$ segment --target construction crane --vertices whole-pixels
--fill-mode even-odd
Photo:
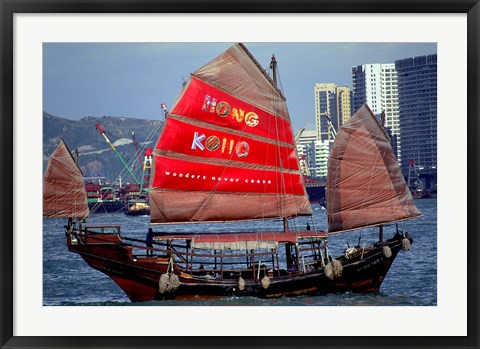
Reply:
[[[335,128],[331,121],[330,114],[328,112],[324,112],[323,115],[326,117],[329,130],[333,140],[335,140],[337,133],[336,129]]]
[[[100,124],[96,124],[95,126],[102,136],[103,136],[107,143],[114,152],[117,157],[121,162],[132,178],[135,182],[136,184],[140,184],[140,183],[137,179],[124,160],[120,154],[116,149],[107,136]]]
[[[297,143],[300,138],[305,130],[305,128],[302,128],[296,133],[295,138],[295,143]]]
[[[310,171],[308,167],[307,160],[305,154],[303,154],[299,156],[299,164],[301,172],[306,176],[310,176]],[[305,128],[302,128],[296,133],[295,138],[295,143],[298,147],[298,142],[302,135],[305,130]]]

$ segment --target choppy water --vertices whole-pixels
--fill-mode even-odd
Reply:
[[[399,228],[409,232],[414,240],[411,250],[407,252],[400,252],[382,284],[380,292],[373,294],[361,295],[349,293],[318,296],[284,297],[279,299],[267,300],[246,297],[209,301],[167,301],[132,304],[123,292],[110,278],[88,266],[79,255],[69,252],[66,246],[63,226],[66,222],[62,219],[43,219],[43,304],[50,306],[60,305],[65,306],[98,305],[102,306],[115,305],[151,306],[160,305],[217,305],[240,306],[248,305],[269,306],[385,306],[437,306],[437,199],[421,199],[416,201],[416,206],[424,213],[421,217],[399,223]],[[122,224],[122,234],[140,239],[144,239],[149,223],[149,217],[129,217],[121,213],[111,215],[96,214],[89,218],[89,223],[93,224],[97,223]],[[329,238],[329,246],[333,255],[341,254],[349,241],[351,246],[357,244],[360,232],[353,232],[346,234],[334,235]],[[296,225],[303,229],[307,221],[317,229],[326,230],[326,212],[315,204],[313,220],[304,218],[289,223],[292,230]],[[229,223],[223,228],[227,231],[241,230],[246,231],[269,229],[281,229],[281,222],[260,223]],[[362,243],[368,244],[377,238],[377,229],[361,231]],[[189,230],[213,230],[212,225],[188,225]],[[392,237],[395,227],[391,226],[385,229],[384,238]],[[173,226],[169,229],[177,231],[186,227]]]

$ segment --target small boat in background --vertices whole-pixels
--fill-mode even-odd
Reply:
[[[149,215],[150,213],[150,209],[148,201],[148,196],[142,195],[144,196],[134,197],[136,198],[127,199],[126,206],[124,212],[127,215],[133,216],[144,215]]]

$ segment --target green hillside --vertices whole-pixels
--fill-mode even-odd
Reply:
[[[140,150],[140,158],[143,163],[145,147],[153,148],[163,125],[163,120],[151,120],[126,117],[112,116],[94,117],[88,116],[78,120],[70,120],[43,112],[43,165],[45,171],[49,156],[58,144],[62,137],[72,152],[77,149],[79,153],[79,164],[85,177],[106,177],[107,181],[111,182],[117,179],[120,174],[123,182],[134,182],[120,161],[95,126],[96,124],[100,124],[115,147],[139,181],[140,179],[141,168],[132,136],[133,131]]]

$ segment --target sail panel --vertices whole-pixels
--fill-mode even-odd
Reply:
[[[280,201],[278,195],[273,194],[239,193],[217,193],[213,195],[209,192],[194,191],[190,192],[154,188],[149,194],[150,203],[151,223],[199,222],[212,221],[234,221],[284,217],[292,217],[304,215],[311,215],[312,212],[307,195],[283,195]]]
[[[201,163],[174,159],[161,156],[155,156],[154,165],[155,175],[153,179],[152,187],[188,191],[205,191],[214,193],[243,193],[276,194],[279,196],[277,200],[281,201],[281,196],[285,194],[305,195],[305,190],[303,186],[303,177],[299,172],[287,173],[268,170],[265,170],[260,167],[256,169],[250,168],[241,168],[229,166],[226,167],[208,163]]]
[[[284,169],[299,171],[296,150],[293,146],[281,146],[272,142],[253,138],[229,132],[220,131],[216,128],[209,128],[192,125],[187,122],[178,120],[171,116],[165,126],[163,133],[156,146],[156,149],[168,150],[173,152],[198,157],[203,159],[208,158],[229,160],[237,166],[242,166],[242,164],[254,164],[272,167],[278,167],[281,161]]]
[[[337,135],[329,157],[327,187],[327,203],[329,231],[331,233],[382,224],[419,216],[420,212],[415,205],[409,189],[402,174],[397,160],[394,155],[388,138],[383,129],[368,106],[364,104],[340,130]]]
[[[262,109],[257,105],[235,97],[235,95],[205,83],[193,77],[188,84],[181,98],[173,107],[169,114],[187,116],[193,119],[236,130],[273,139],[283,143],[294,144],[294,139],[287,113],[286,115],[274,114],[266,110]],[[275,104],[284,104],[284,100],[278,99]]]
[[[84,218],[88,217],[89,212],[86,192],[82,174],[66,145],[62,139],[59,144],[51,156],[44,176],[43,185],[43,217],[69,218]]]

